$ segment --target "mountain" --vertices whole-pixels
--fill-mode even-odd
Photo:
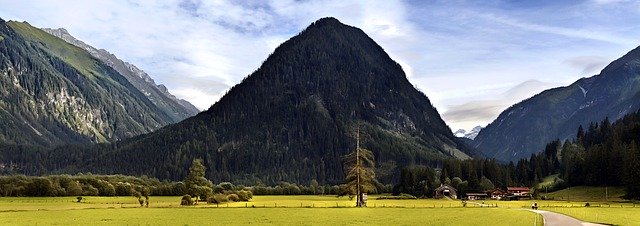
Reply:
[[[124,77],[112,68],[93,57],[87,52],[24,22],[6,22],[0,18],[0,75],[0,143],[10,144],[51,146],[63,144],[114,141],[153,131],[175,121],[172,116],[162,111]]]
[[[481,131],[474,141],[473,147],[486,156],[505,161],[511,161],[529,157],[532,153],[536,153],[544,149],[546,143],[555,140],[575,139],[578,127],[582,125],[585,129],[590,123],[602,121],[606,118],[612,121],[619,119],[626,114],[637,111],[640,107],[640,46],[620,58],[612,62],[597,75],[587,78],[583,78],[568,86],[550,89],[512,106],[500,114],[498,118]]]
[[[161,110],[172,118],[172,122],[177,122],[196,114],[200,111],[188,102],[177,98],[168,92],[167,88],[163,85],[157,85],[153,79],[149,75],[132,64],[121,60],[114,55],[103,49],[97,49],[75,38],[64,28],[53,29],[48,28],[41,29],[48,33],[64,40],[69,43],[85,50],[93,56],[114,69],[123,76]]]
[[[435,165],[443,159],[460,158],[467,159],[471,153],[464,143],[455,137],[426,96],[417,90],[407,79],[400,65],[391,59],[387,53],[360,29],[346,25],[333,18],[324,18],[315,22],[303,31],[279,46],[258,69],[233,88],[209,109],[183,121],[163,128],[157,131],[110,145],[97,145],[87,151],[64,148],[49,151],[37,167],[58,172],[125,173],[132,175],[145,175],[166,179],[183,180],[192,158],[202,158],[208,168],[207,177],[215,181],[229,181],[245,184],[254,184],[258,181],[267,184],[275,184],[281,181],[307,183],[314,178],[321,183],[340,183],[344,178],[343,157],[356,147],[355,133],[359,130],[361,145],[374,153],[378,168],[377,173],[380,180],[389,184],[400,167],[415,164]]]
[[[457,137],[461,137],[467,138],[471,140],[475,139],[475,138],[478,134],[483,128],[484,127],[479,126],[475,126],[471,131],[467,132],[466,130],[462,129],[457,130],[454,134]]]

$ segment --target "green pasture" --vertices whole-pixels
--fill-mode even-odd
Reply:
[[[197,225],[208,224],[221,225],[248,224],[271,225],[476,225],[531,225],[542,220],[537,214],[517,208],[491,208],[470,204],[464,209],[460,200],[435,200],[431,199],[407,200],[375,200],[376,196],[370,197],[368,208],[354,208],[355,202],[347,197],[323,196],[255,196],[251,202],[240,202],[217,205],[201,203],[196,206],[183,207],[178,204],[181,197],[150,197],[150,208],[140,207],[135,197],[85,197],[81,203],[77,203],[75,197],[4,197],[0,198],[0,225],[84,225],[93,224],[118,225]]]
[[[597,187],[581,186],[577,186],[553,192],[547,194],[541,193],[541,195],[546,196],[555,200],[561,200],[584,201],[624,201],[622,198],[625,193],[624,189],[620,187]]]
[[[118,208],[114,209],[93,209],[4,212],[0,213],[0,223],[12,225],[89,225],[93,224],[116,225],[247,225],[251,224],[264,225],[533,225],[536,214],[526,211],[510,209],[488,208],[469,208],[465,209],[457,208],[139,208],[123,209]],[[538,217],[537,222],[543,221]]]
[[[542,208],[545,210],[565,214],[581,220],[589,222],[616,225],[640,225],[640,208],[629,208],[627,204],[620,208],[620,204],[616,205],[611,204],[611,207],[592,207],[570,208]]]
[[[637,225],[640,220],[640,205],[629,202],[605,202],[601,201],[589,202],[591,207],[584,207],[585,201],[539,200],[504,201],[491,200],[468,201],[465,208],[460,200],[443,200],[427,199],[405,200],[376,200],[377,196],[369,196],[368,208],[355,208],[355,201],[346,197],[324,196],[256,196],[249,202],[232,202],[218,205],[201,203],[195,206],[179,206],[180,197],[150,197],[150,208],[141,207],[135,197],[101,197],[85,196],[80,204],[75,197],[0,197],[0,225],[82,225],[93,224],[118,225],[200,225],[204,224],[223,225],[245,224],[272,225],[533,225],[535,221],[542,225],[542,217],[528,210],[533,202],[537,202],[541,209],[566,214],[585,221],[621,225]]]

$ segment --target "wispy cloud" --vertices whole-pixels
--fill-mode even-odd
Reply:
[[[480,17],[503,24],[517,28],[537,32],[541,32],[551,34],[560,35],[572,38],[587,39],[613,43],[615,44],[628,45],[637,43],[638,41],[634,39],[612,35],[608,33],[585,29],[579,29],[554,26],[550,26],[524,22],[515,19],[502,16],[498,16],[491,14],[487,14],[483,15],[479,15]]]
[[[218,0],[214,1],[194,0],[143,1],[122,0],[104,1],[65,0],[61,1],[36,0],[32,1],[0,0],[0,16],[4,19],[25,20],[38,27],[65,27],[76,37],[95,47],[103,48],[147,71],[157,82],[163,83],[180,98],[185,98],[201,109],[206,109],[217,100],[230,88],[259,67],[261,62],[281,43],[321,17],[334,16],[344,23],[361,28],[385,49],[393,59],[400,63],[413,84],[425,92],[453,129],[462,128],[468,129],[490,121],[515,100],[504,97],[505,92],[524,81],[536,79],[555,84],[568,84],[583,76],[595,73],[606,62],[610,62],[638,45],[640,13],[638,1],[608,0],[592,0],[567,3],[563,1],[458,1],[378,1],[374,4],[360,0],[329,0],[321,1],[277,0],[255,1]],[[534,95],[538,89],[523,90],[520,99]]]
[[[531,97],[532,93],[538,93],[550,88],[556,87],[562,85],[557,83],[548,83],[535,80],[529,80],[519,84],[508,90],[484,100],[474,100],[466,102],[462,104],[449,106],[446,111],[442,114],[442,118],[457,128],[466,128],[472,126],[484,126],[495,119],[496,115],[500,114],[502,111],[516,103],[528,98]]]
[[[565,60],[565,63],[582,70],[581,73],[583,75],[592,75],[596,74],[608,64],[610,60],[600,56],[576,56],[578,57],[573,57]]]

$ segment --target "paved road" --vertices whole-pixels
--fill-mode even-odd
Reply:
[[[579,220],[566,215],[556,213],[547,211],[539,210],[529,210],[538,213],[542,215],[544,219],[544,225],[547,226],[595,226],[600,225],[602,224],[597,224],[585,222],[583,222]]]

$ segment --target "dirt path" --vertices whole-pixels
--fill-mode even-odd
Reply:
[[[552,212],[540,210],[530,210],[530,211],[538,213],[542,215],[544,219],[544,225],[547,226],[595,226],[600,225],[602,224],[597,224],[585,222],[583,222],[579,220],[569,216]]]

